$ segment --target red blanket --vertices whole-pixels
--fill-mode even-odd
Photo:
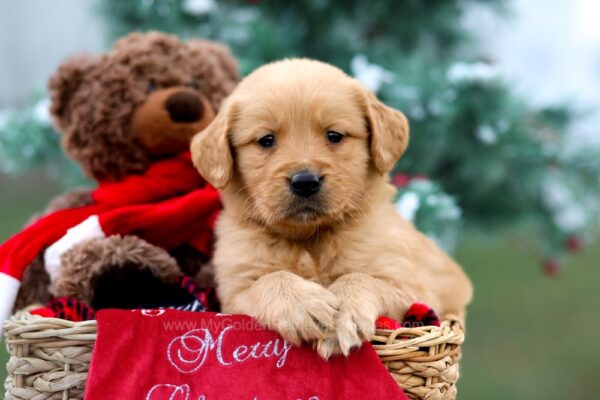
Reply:
[[[85,395],[86,400],[125,399],[170,400],[207,400],[230,399],[252,400],[401,399],[407,399],[380,361],[370,344],[366,343],[347,358],[337,356],[325,362],[310,347],[293,347],[274,332],[262,329],[251,317],[204,313],[195,313],[172,310],[105,310],[98,313],[98,333]]]

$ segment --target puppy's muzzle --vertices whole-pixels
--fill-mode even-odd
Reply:
[[[311,171],[304,170],[296,173],[290,178],[289,182],[290,190],[296,195],[302,197],[307,198],[319,192],[321,188],[323,178],[316,173]]]

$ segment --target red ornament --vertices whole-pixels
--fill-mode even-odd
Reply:
[[[566,250],[572,253],[575,253],[581,251],[584,245],[584,242],[581,236],[574,234],[572,235],[567,236],[564,242],[564,246]]]
[[[376,328],[379,329],[394,330],[402,327],[402,325],[397,321],[391,318],[383,316],[380,316],[376,321]]]
[[[392,177],[392,184],[399,188],[401,188],[405,187],[409,185],[411,181],[421,180],[422,181],[426,181],[430,179],[426,176],[421,174],[411,175],[400,173],[398,173]]]
[[[400,188],[405,187],[410,183],[411,178],[410,176],[405,174],[400,173],[393,176],[392,181],[393,185]]]
[[[548,258],[550,259],[546,259],[543,263],[542,266],[544,273],[548,276],[553,277],[557,276],[560,272],[562,268],[561,264],[555,259],[551,258]]]

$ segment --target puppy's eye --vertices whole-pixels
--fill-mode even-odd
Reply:
[[[273,147],[275,144],[275,137],[273,134],[269,134],[260,138],[257,142],[261,147],[268,148]]]
[[[327,131],[326,136],[327,140],[332,143],[338,143],[342,141],[344,137],[344,135],[343,134],[336,131],[330,130],[331,131]]]

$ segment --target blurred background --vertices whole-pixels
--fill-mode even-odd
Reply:
[[[93,1],[57,0],[0,0],[0,175],[0,242],[14,234],[55,195],[75,185],[92,185],[63,154],[49,116],[45,87],[48,77],[65,57],[81,52],[98,53],[108,50],[115,39],[131,31],[154,29],[176,33],[182,37],[203,37],[228,43],[238,60],[243,74],[268,61],[290,56],[308,56],[335,64],[364,83],[388,104],[404,111],[411,122],[411,145],[392,176],[399,189],[396,208],[457,258],[474,282],[476,296],[469,310],[469,327],[458,391],[461,399],[597,399],[600,392],[600,346],[597,333],[600,329],[600,243],[597,236],[600,201],[600,53],[600,4],[593,0],[373,0],[233,1],[201,0],[115,0]],[[2,349],[0,365],[8,358]]]

